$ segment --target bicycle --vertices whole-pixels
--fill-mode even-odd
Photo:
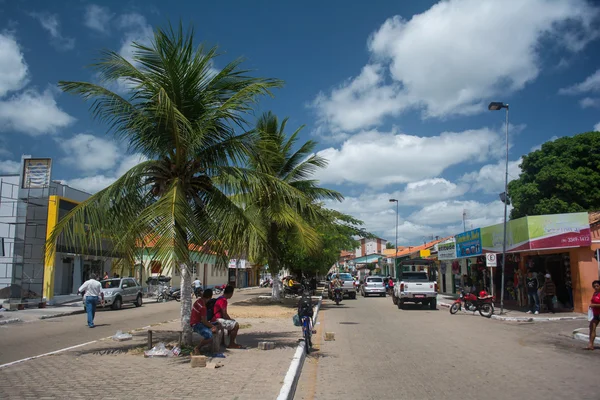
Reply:
[[[308,355],[312,346],[312,322],[311,317],[305,316],[301,318],[302,327],[303,331],[303,335],[305,342],[305,346],[306,352]]]

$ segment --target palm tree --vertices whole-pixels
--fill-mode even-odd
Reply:
[[[320,187],[318,181],[312,178],[317,169],[326,167],[328,161],[313,153],[318,142],[310,140],[295,149],[302,126],[295,130],[289,137],[285,132],[288,118],[280,122],[272,112],[265,112],[257,121],[254,131],[257,140],[255,144],[257,151],[249,155],[248,162],[249,168],[259,173],[271,176],[282,181],[302,194],[302,197],[292,198],[272,195],[268,192],[256,192],[246,193],[239,197],[246,211],[252,215],[256,215],[267,235],[267,245],[254,247],[258,251],[253,255],[255,259],[267,259],[270,273],[275,275],[281,270],[281,255],[285,251],[280,235],[281,231],[291,231],[302,247],[310,252],[318,251],[321,245],[319,235],[314,227],[321,216],[321,207],[316,203],[326,199],[341,201],[343,197],[339,192]],[[273,286],[273,297],[279,297],[279,280],[275,279],[278,284]],[[251,236],[254,232],[246,232]]]
[[[244,167],[245,160],[253,156],[254,132],[237,134],[235,129],[245,126],[245,119],[260,95],[271,95],[270,89],[282,86],[279,80],[249,77],[248,71],[240,69],[240,60],[233,61],[219,71],[214,71],[213,62],[217,55],[216,48],[193,47],[193,29],[184,34],[180,25],[179,29],[156,30],[151,45],[134,44],[135,54],[131,63],[113,51],[103,51],[101,60],[93,65],[102,79],[101,85],[84,82],[59,82],[61,89],[91,102],[91,112],[95,118],[108,124],[109,130],[129,145],[129,150],[143,154],[149,159],[134,167],[106,188],[79,205],[58,223],[47,244],[46,251],[52,251],[54,242],[60,238],[81,249],[106,247],[106,238],[110,239],[114,254],[131,258],[141,240],[153,241],[156,261],[181,269],[181,319],[185,343],[191,343],[191,330],[189,324],[191,306],[190,245],[203,245],[206,251],[216,252],[224,265],[226,250],[232,253],[251,250],[266,239],[266,234],[252,214],[246,213],[233,201],[232,196],[247,193],[270,193],[304,208],[296,189],[277,180],[270,175]],[[125,82],[130,89],[130,95],[124,97],[108,89],[117,82]],[[245,244],[237,240],[245,232],[252,232],[253,241]]]

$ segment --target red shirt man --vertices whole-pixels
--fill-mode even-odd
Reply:
[[[207,318],[207,311],[206,304],[203,298],[198,298],[193,305],[190,320],[190,326],[194,326],[202,321],[202,317]]]
[[[239,324],[229,316],[227,309],[229,299],[233,296],[234,288],[228,285],[224,290],[223,296],[219,297],[215,303],[213,310],[214,310],[214,315],[210,322],[218,322],[225,330],[229,332],[230,340],[229,348],[241,348],[243,347],[235,342],[239,328]]]

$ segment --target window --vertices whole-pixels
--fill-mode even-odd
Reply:
[[[194,262],[191,267],[190,270],[190,274],[196,276],[198,274],[199,264],[198,262]]]

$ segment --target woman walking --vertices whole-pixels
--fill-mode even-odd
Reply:
[[[600,321],[600,280],[596,280],[591,284],[594,289],[594,293],[591,299],[590,309],[591,309],[593,316],[590,321],[589,330],[589,345],[586,350],[594,350],[594,343],[596,336],[596,329]]]

